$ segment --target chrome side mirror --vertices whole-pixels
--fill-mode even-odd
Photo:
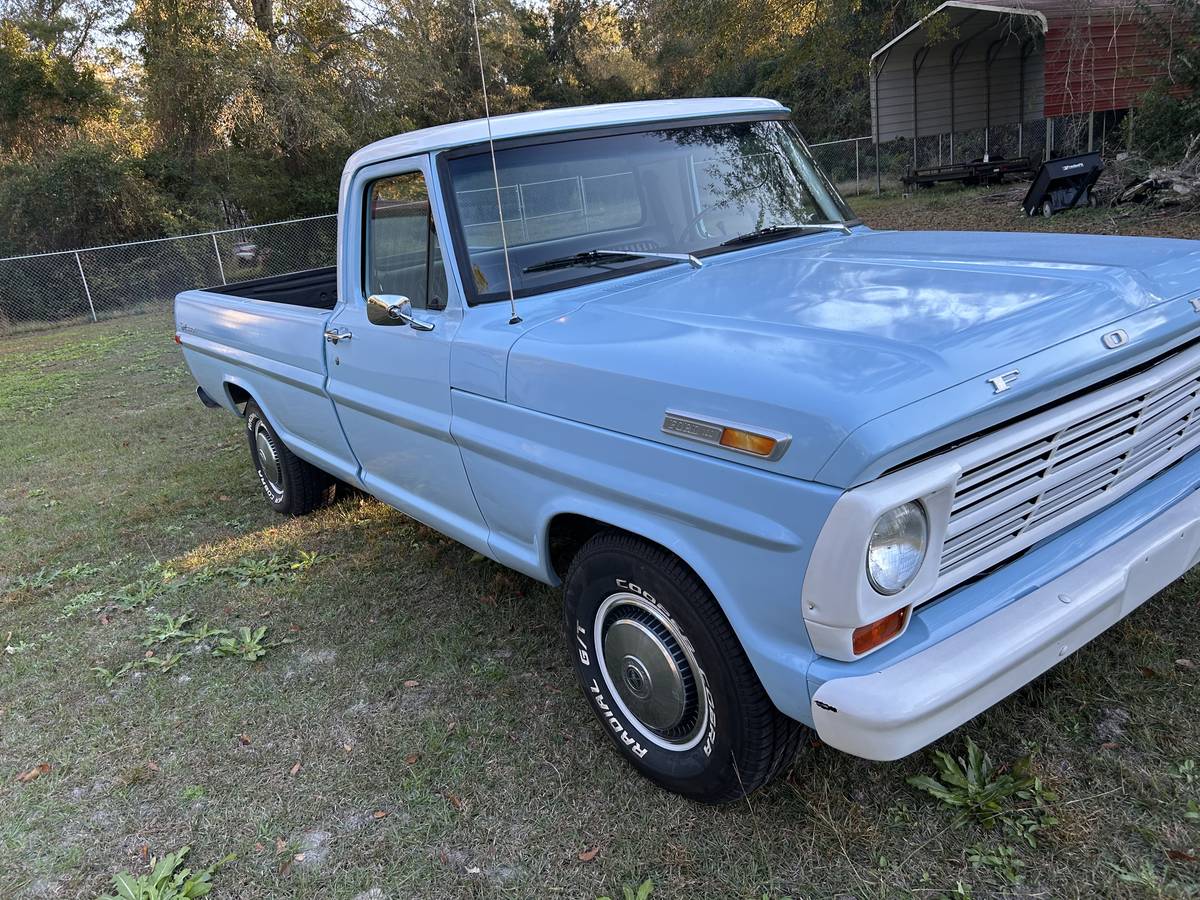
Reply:
[[[412,314],[412,305],[408,297],[397,295],[379,294],[368,297],[367,304],[368,319],[372,324],[385,326],[406,325],[417,331],[427,332],[434,330],[435,324],[416,318]]]

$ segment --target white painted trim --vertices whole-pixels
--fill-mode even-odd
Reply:
[[[972,2],[965,0],[947,0],[930,13],[923,17],[896,37],[879,48],[870,56],[870,66],[874,66],[875,59],[881,54],[885,53],[912,33],[921,28],[932,18],[948,8],[963,9],[994,13],[999,15],[1016,15],[1033,17],[1039,20],[1043,35],[1048,29],[1048,22],[1045,15],[1040,11]]]

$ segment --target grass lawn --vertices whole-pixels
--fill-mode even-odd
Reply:
[[[352,496],[304,520],[279,519],[261,501],[237,419],[199,405],[165,316],[144,316],[13,338],[0,344],[0,812],[0,897],[97,897],[118,871],[146,872],[147,859],[189,844],[196,867],[237,855],[214,875],[215,898],[622,897],[622,889],[653,880],[652,898],[1028,896],[1200,896],[1200,580],[1194,572],[1063,664],[936,745],[958,756],[968,736],[1005,766],[1028,754],[1048,808],[1028,843],[1029,799],[1003,800],[995,826],[956,823],[956,809],[906,783],[910,776],[936,774],[933,749],[892,764],[867,763],[810,742],[783,780],[740,804],[709,809],[664,793],[636,777],[616,756],[576,689],[559,636],[559,594],[493,564],[372,500]],[[864,199],[857,205],[869,222],[965,227],[965,208],[1000,209],[974,193],[931,193],[914,201]],[[1082,212],[1050,224],[1106,231],[1104,213]]]

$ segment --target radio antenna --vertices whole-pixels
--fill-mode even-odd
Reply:
[[[471,8],[476,46],[481,78],[481,84],[490,155],[501,235],[508,292],[510,303],[510,317],[509,324],[517,324],[522,321],[516,310],[515,299],[504,216],[501,199],[501,194],[490,115],[490,111],[487,90],[487,82],[481,45],[476,0],[471,0]]]

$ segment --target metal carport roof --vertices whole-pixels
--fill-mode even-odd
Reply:
[[[1047,19],[1040,10],[949,0],[872,54],[870,62],[873,130],[876,141],[949,133],[1041,118],[1044,88],[1043,36],[1047,29]]]

